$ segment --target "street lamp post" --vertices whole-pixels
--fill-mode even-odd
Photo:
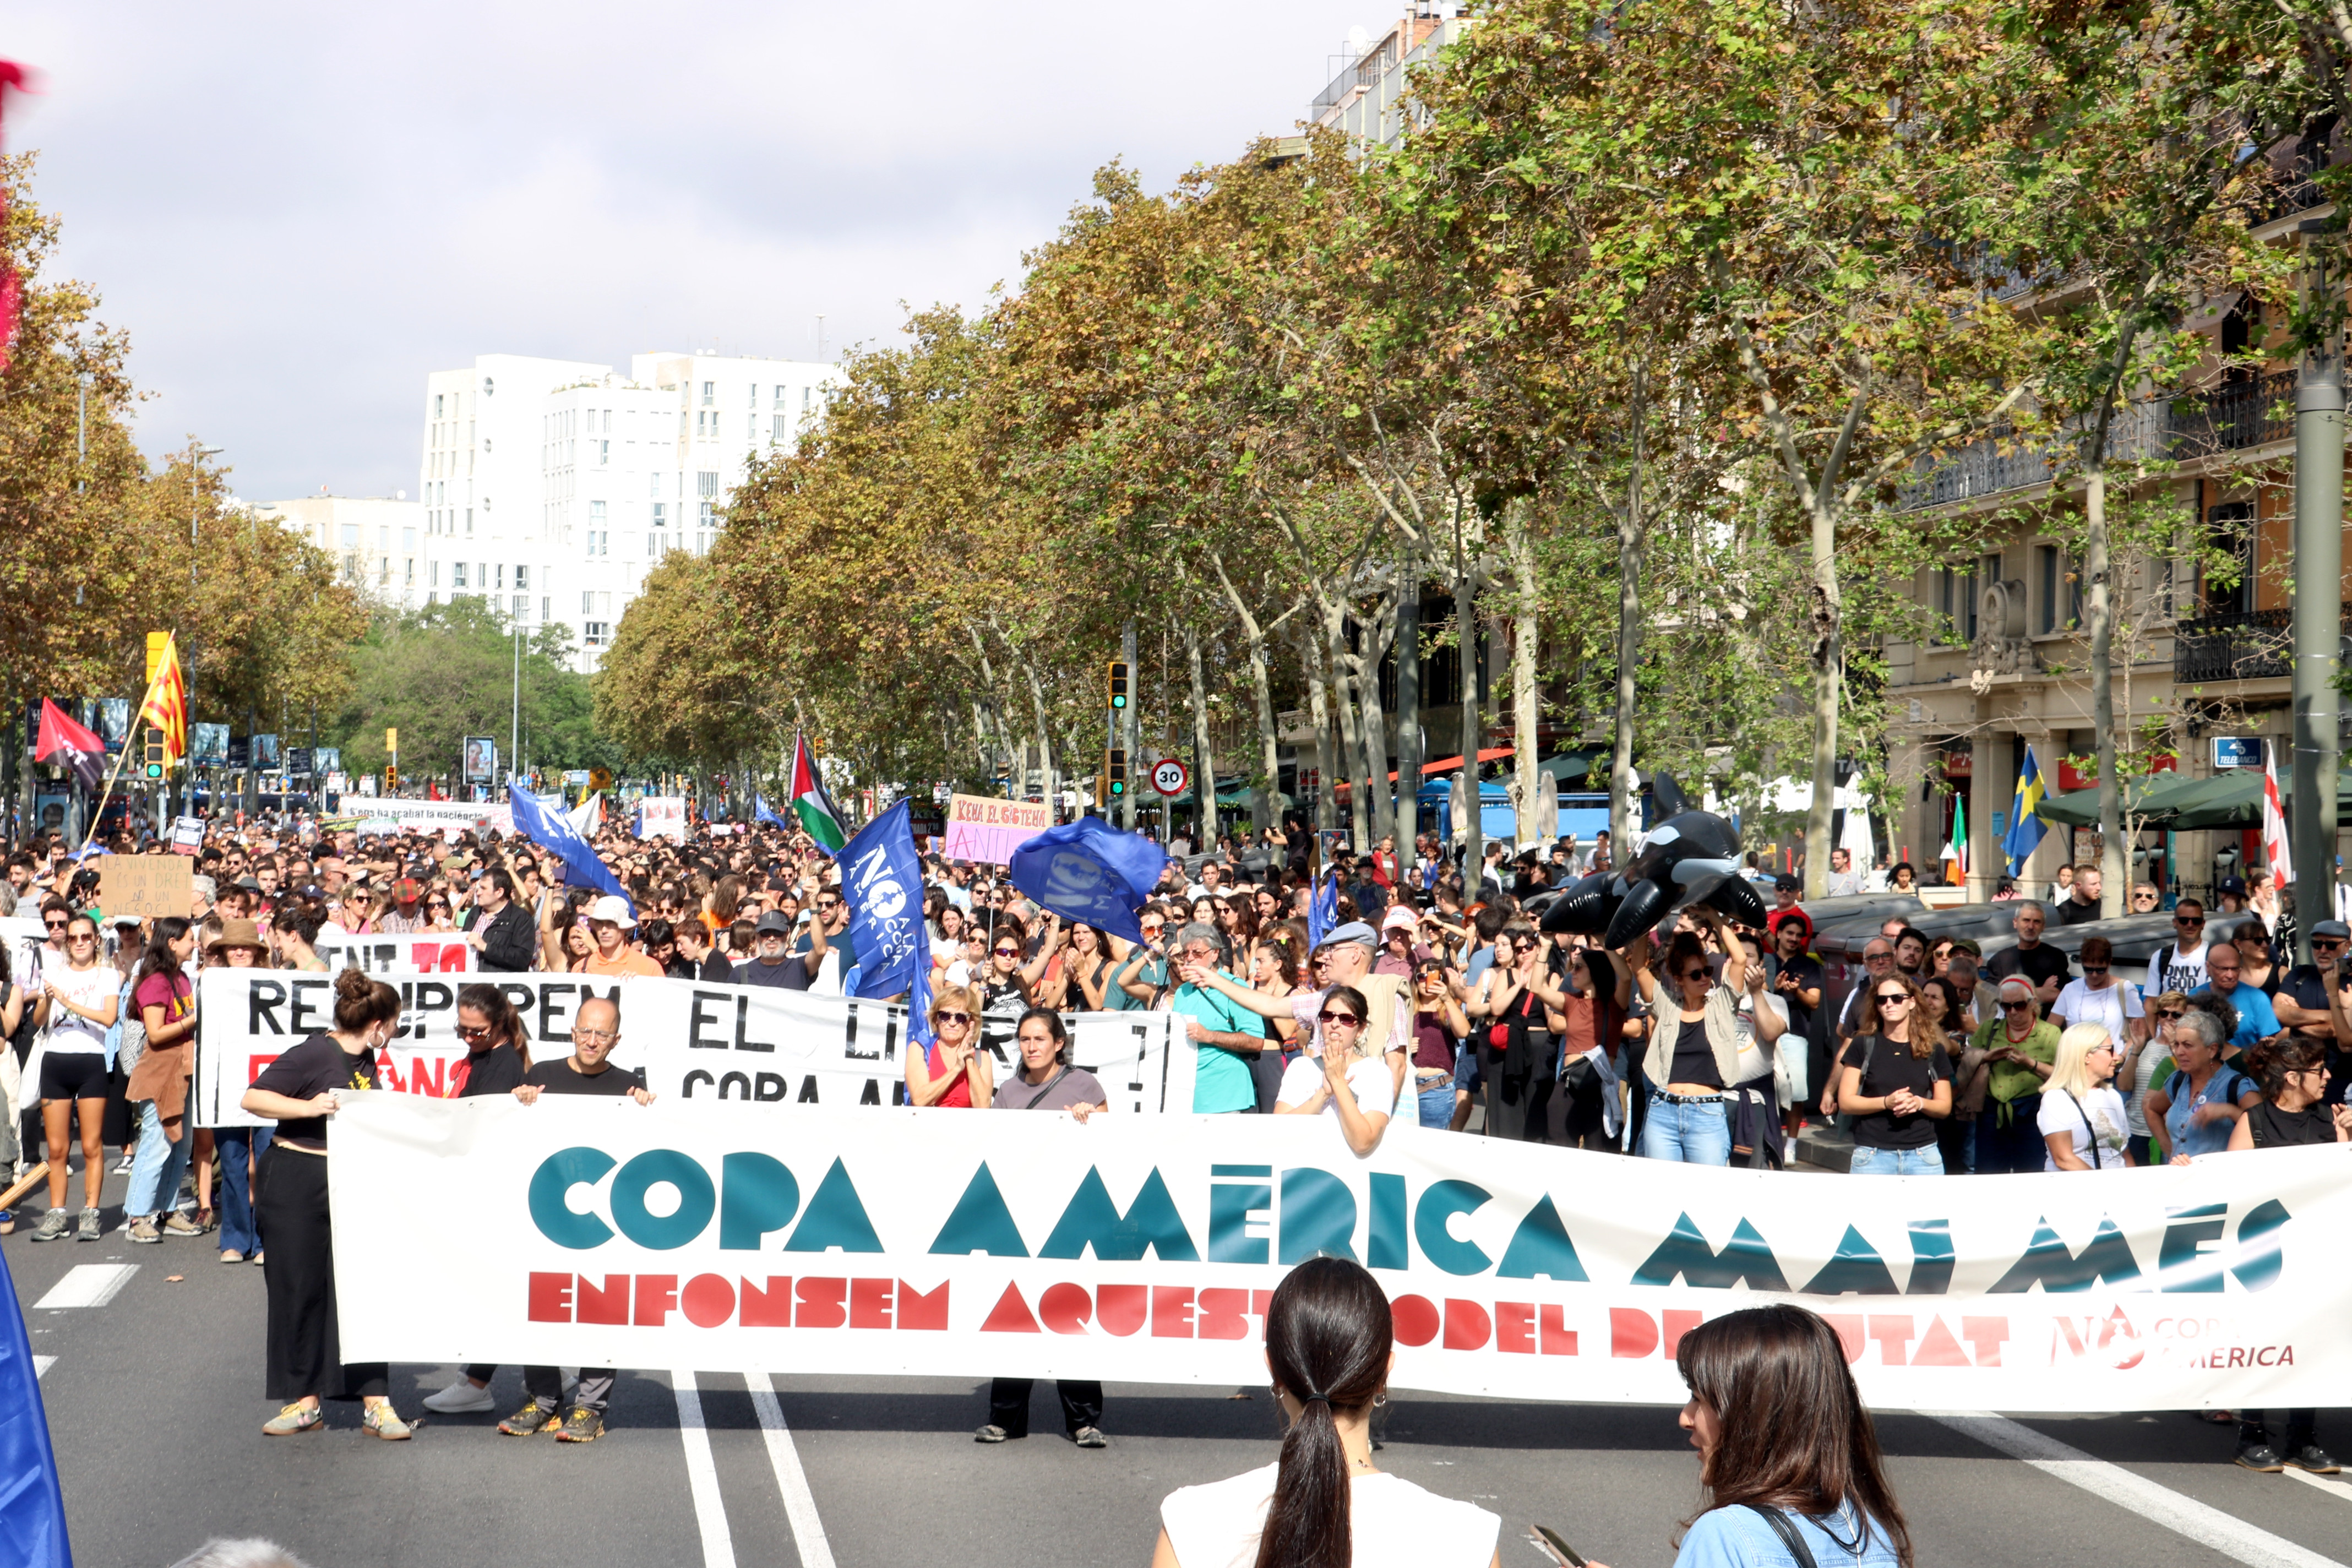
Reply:
[[[192,441],[190,562],[191,615],[195,611],[194,597],[199,584],[198,565],[199,532],[202,497],[201,467],[205,458],[221,455],[222,447],[206,446]],[[192,723],[194,709],[193,678],[194,664],[194,644],[193,637],[181,663],[184,727]],[[163,831],[168,820],[168,781],[159,784],[157,802],[157,831]],[[184,756],[182,764],[187,769],[189,803],[193,814],[194,763]]]

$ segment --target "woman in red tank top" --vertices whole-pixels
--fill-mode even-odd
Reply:
[[[933,1044],[919,1050],[909,1048],[905,1057],[905,1082],[911,1104],[949,1108],[989,1108],[993,1093],[992,1060],[985,1051],[979,1049],[981,998],[972,988],[950,986],[936,994],[929,1016],[935,1037]]]

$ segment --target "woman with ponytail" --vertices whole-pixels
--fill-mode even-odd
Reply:
[[[1277,1287],[1266,1314],[1265,1341],[1273,1393],[1288,1425],[1278,1462],[1223,1481],[1178,1489],[1165,1500],[1152,1568],[1499,1568],[1499,1519],[1494,1513],[1441,1497],[1373,1467],[1369,1426],[1374,1405],[1383,1404],[1393,1355],[1390,1304],[1374,1279],[1355,1262],[1325,1257],[1301,1263]]]

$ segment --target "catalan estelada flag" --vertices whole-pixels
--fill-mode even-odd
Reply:
[[[167,638],[153,679],[142,703],[139,718],[155,728],[164,742],[166,765],[178,763],[186,753],[186,710],[184,684],[174,636]]]

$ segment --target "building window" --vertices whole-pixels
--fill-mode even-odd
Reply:
[[[595,612],[595,594],[592,591],[584,591],[582,596],[582,616],[593,616]]]
[[[583,639],[584,645],[592,647],[604,646],[609,638],[609,627],[605,622],[590,621],[583,624]]]
[[[596,444],[597,454],[596,460],[599,466],[608,465],[610,458],[609,449],[611,444],[609,440],[600,438]]]
[[[392,559],[387,555],[381,558],[380,562],[379,584],[388,584],[391,580]]]
[[[406,560],[405,570],[405,585],[413,588],[415,582],[415,560],[412,557]]]
[[[2252,503],[2241,501],[2208,507],[2205,521],[2209,548],[2229,558],[2229,566],[2218,571],[2210,566],[2200,566],[2203,612],[2208,615],[2228,615],[2250,613],[2254,605],[2256,511]]]
[[[802,411],[804,413],[808,411],[811,405],[812,393],[813,389],[804,386],[802,391]]]
[[[772,444],[781,444],[786,440],[788,434],[787,415],[780,413],[772,416]]]
[[[716,527],[715,511],[715,502],[704,500],[698,503],[698,521],[700,527],[707,529]]]
[[[514,567],[514,585],[517,590],[529,590],[529,569],[527,565],[519,563]]]
[[[663,494],[662,484],[663,475],[658,471],[654,471],[648,474],[649,483],[648,497],[658,497]]]
[[[786,406],[788,388],[782,385],[778,385],[773,388],[772,407],[782,409]]]
[[[656,531],[665,530],[667,525],[667,503],[656,500],[651,506],[650,526]]]
[[[701,402],[704,407],[715,406],[715,383],[707,381],[702,385]]]
[[[434,395],[433,405],[433,419],[439,420],[444,417],[444,395],[437,394]]]
[[[427,579],[429,587],[437,587],[439,580],[439,562],[428,562],[428,567]]]
[[[529,598],[526,595],[517,594],[511,598],[511,618],[519,623],[528,619]]]
[[[403,529],[402,533],[403,553],[413,553],[416,546],[416,531],[413,529]]]
[[[343,547],[347,550],[356,549],[360,542],[360,530],[356,524],[343,524],[341,529],[341,537]]]
[[[719,489],[719,474],[715,471],[698,471],[697,475],[697,494],[703,498],[715,498]]]
[[[606,514],[606,502],[601,500],[591,500],[590,504],[590,521],[599,522],[604,521]]]
[[[495,386],[494,378],[485,377],[482,388],[482,395],[486,397],[494,395]]]
[[[541,609],[540,619],[543,622],[551,619],[551,596],[542,595],[541,599]]]

